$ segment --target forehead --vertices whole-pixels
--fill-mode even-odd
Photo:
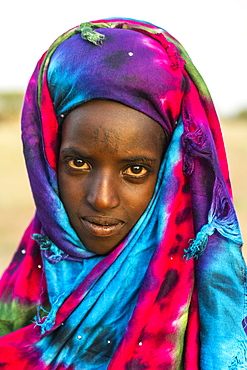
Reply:
[[[72,111],[65,119],[63,123],[62,134],[62,145],[75,145],[82,144],[87,147],[90,146],[97,146],[101,145],[101,151],[104,146],[113,150],[127,150],[134,147],[148,148],[152,148],[164,142],[164,133],[163,129],[158,123],[148,116],[136,110],[114,101],[100,100],[93,100],[83,104]]]

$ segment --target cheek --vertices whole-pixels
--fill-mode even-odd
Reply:
[[[144,186],[143,185],[137,186],[135,188],[128,197],[128,207],[130,210],[129,214],[133,221],[134,222],[136,223],[138,219],[139,219],[146,209],[153,195],[156,183],[156,178],[154,179]]]
[[[73,177],[68,176],[62,172],[58,173],[58,181],[59,195],[62,202],[68,214],[71,210],[75,209],[76,204],[80,202],[81,196],[79,189],[80,189],[79,184],[76,183],[78,182],[74,180]]]

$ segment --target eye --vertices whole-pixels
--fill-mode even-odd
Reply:
[[[125,175],[129,176],[134,177],[136,178],[145,176],[149,171],[143,166],[139,165],[134,165],[129,167],[122,173]]]
[[[89,170],[90,168],[88,164],[89,163],[87,163],[83,160],[78,158],[74,158],[72,159],[68,159],[67,162],[68,166],[74,169],[85,170]]]

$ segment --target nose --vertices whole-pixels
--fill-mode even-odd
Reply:
[[[97,211],[105,211],[117,207],[120,203],[117,186],[116,179],[114,182],[114,177],[107,173],[104,174],[98,174],[92,178],[88,185],[88,189],[86,197],[87,202]]]

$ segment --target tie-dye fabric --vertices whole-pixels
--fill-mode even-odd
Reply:
[[[213,104],[206,86],[183,47],[167,32],[151,24],[127,19],[108,19],[81,25],[67,32],[57,39],[39,61],[27,89],[22,116],[22,131],[26,163],[37,211],[0,283],[0,367],[5,370],[14,369],[80,370],[84,369],[137,370],[151,369],[190,370],[237,370],[247,368],[247,316],[245,300],[246,267],[241,254],[241,237],[231,197],[230,183],[221,132]],[[124,241],[107,256],[95,255],[84,247],[70,224],[59,194],[57,180],[57,155],[59,147],[59,134],[64,118],[74,107],[94,98],[115,100],[148,115],[161,124],[170,143],[161,166],[154,194],[146,210]]]

